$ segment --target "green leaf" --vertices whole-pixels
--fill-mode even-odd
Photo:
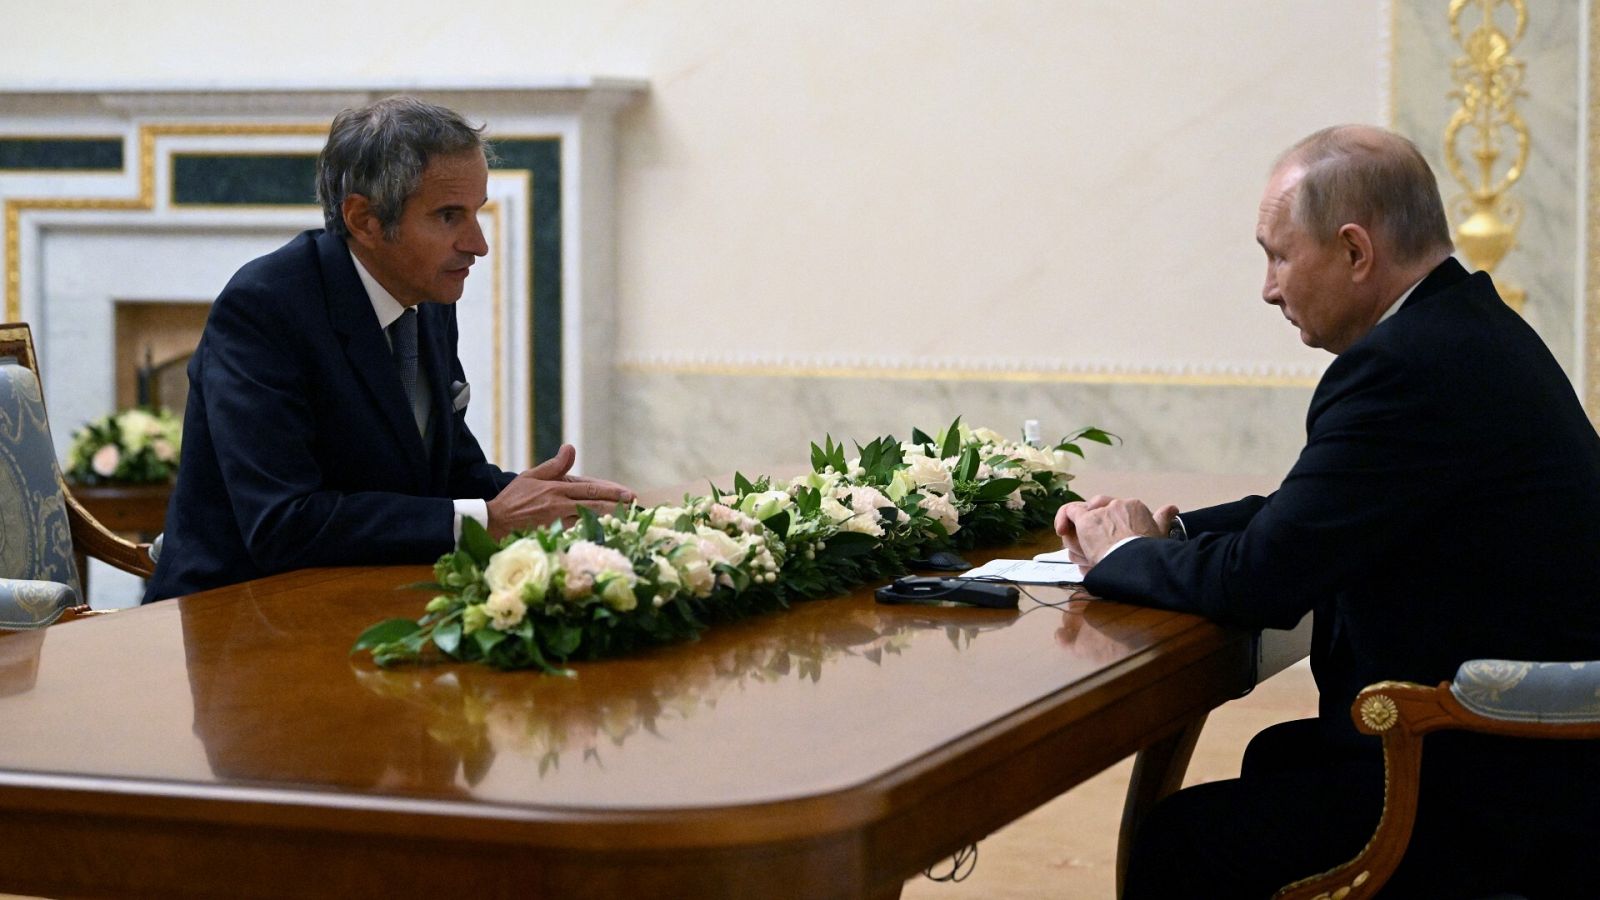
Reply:
[[[581,643],[583,635],[583,628],[570,623],[558,622],[551,627],[545,630],[545,643],[551,654],[564,659],[569,657],[577,650]]]
[[[737,470],[734,474],[734,491],[737,496],[743,496],[753,492],[753,487],[749,480],[739,472]]]
[[[472,516],[461,516],[462,530],[459,549],[466,552],[480,568],[487,566],[490,558],[499,549],[497,544],[490,536],[484,527]]]
[[[1009,497],[1022,483],[1021,479],[1013,478],[996,478],[983,483],[973,496],[974,500],[980,502],[991,502],[1003,500]]]
[[[820,475],[828,465],[826,453],[813,441],[810,446],[810,455],[812,470]]]
[[[487,656],[494,648],[508,637],[506,633],[493,628],[481,628],[472,635],[481,653]]]
[[[955,457],[959,451],[960,445],[959,425],[961,416],[957,416],[946,431],[940,454],[940,459]]]
[[[389,619],[372,626],[363,631],[351,649],[352,653],[401,640],[421,630],[420,626],[414,621],[406,619]]]
[[[605,531],[597,516],[589,508],[579,506],[577,512],[586,539],[596,544],[605,545]]]
[[[954,474],[957,481],[970,482],[976,477],[979,465],[977,446],[969,446],[962,452]]]
[[[879,539],[867,534],[856,532],[839,532],[827,539],[825,552],[836,557],[846,558],[858,556],[871,552],[879,544]]]
[[[762,521],[762,524],[774,532],[781,539],[786,539],[791,522],[788,510],[780,510]]]
[[[925,446],[934,444],[934,439],[918,428],[913,428],[911,434],[911,443]]]
[[[433,642],[441,651],[450,656],[456,656],[462,634],[462,625],[459,618],[453,618],[435,627],[432,638]]]

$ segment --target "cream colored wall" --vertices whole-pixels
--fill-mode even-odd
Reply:
[[[1327,362],[1258,299],[1262,264],[1252,234],[1261,181],[1275,153],[1298,136],[1334,121],[1380,121],[1386,114],[1389,18],[1384,0],[1217,0],[1181,4],[1158,0],[905,0],[453,2],[223,4],[178,0],[131,3],[0,1],[8,48],[0,57],[0,81],[10,84],[325,83],[380,77],[412,82],[573,75],[632,75],[650,81],[650,96],[619,120],[618,359],[628,374],[628,403],[674,431],[622,473],[662,479],[717,459],[759,459],[845,421],[899,431],[940,421],[899,422],[909,404],[931,397],[923,383],[873,378],[815,410],[793,402],[839,366],[950,368],[957,396],[1011,422],[1040,408],[1078,410],[1128,437],[1127,463],[1231,470],[1282,469],[1299,440],[1298,394]],[[1208,387],[1196,394],[1193,373],[1285,377],[1302,387]],[[992,368],[1045,372],[1009,404],[984,400],[1019,391],[984,382]],[[678,404],[711,390],[721,438],[705,434]],[[1084,386],[1084,372],[1137,371],[1155,384]],[[773,362],[799,367],[782,381],[757,376]],[[687,447],[683,457],[663,463],[661,445]],[[1067,411],[1048,430],[1081,424]],[[706,378],[703,362],[735,367]],[[964,410],[939,407],[926,415],[945,419]],[[618,412],[619,432],[638,420]]]

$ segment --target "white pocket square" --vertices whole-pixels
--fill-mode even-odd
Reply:
[[[470,399],[470,384],[462,381],[455,381],[450,384],[453,412],[460,412],[466,408]]]

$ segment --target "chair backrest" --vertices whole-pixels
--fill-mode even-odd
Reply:
[[[80,592],[66,500],[46,414],[30,337],[25,326],[0,325],[0,521],[7,523],[0,537],[0,578],[51,581],[69,585],[76,594]]]

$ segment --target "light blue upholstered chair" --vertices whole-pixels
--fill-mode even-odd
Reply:
[[[1433,687],[1403,682],[1379,682],[1361,691],[1352,707],[1352,716],[1361,731],[1381,736],[1386,769],[1385,807],[1373,837],[1359,856],[1338,868],[1287,886],[1276,895],[1281,900],[1323,898],[1357,900],[1375,895],[1401,862],[1415,823],[1424,736],[1432,731],[1454,729],[1493,735],[1537,739],[1600,740],[1600,661],[1546,662],[1480,659],[1463,662],[1452,682]]]
[[[154,569],[148,546],[131,543],[107,531],[70,496],[57,466],[30,333],[26,324],[0,324],[0,524],[0,630],[39,628],[86,611],[73,552],[75,541],[91,556],[146,578]]]

